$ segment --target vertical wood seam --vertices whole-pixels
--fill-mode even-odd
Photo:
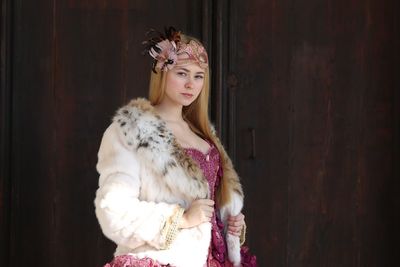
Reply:
[[[228,118],[229,128],[228,143],[230,154],[231,159],[234,165],[237,165],[237,151],[236,147],[237,139],[237,126],[236,121],[237,117],[236,110],[236,93],[237,85],[236,78],[237,78],[233,72],[234,52],[232,51],[236,51],[234,48],[237,41],[234,34],[234,26],[237,20],[233,16],[233,14],[236,14],[234,7],[235,5],[228,1],[227,6],[228,13],[227,16],[228,25],[227,27],[228,31],[227,40],[227,49],[228,53],[227,62],[228,89],[227,87],[228,93]]]
[[[57,162],[58,152],[57,154],[58,149],[57,144],[59,124],[57,118],[59,116],[59,112],[58,108],[62,105],[58,105],[57,85],[58,69],[58,56],[57,23],[57,0],[52,0],[52,17],[51,21],[52,25],[51,56],[52,66],[50,78],[50,87],[53,93],[53,106],[54,110],[53,121],[53,137],[51,141],[53,142],[53,147],[52,151],[53,155],[52,160],[52,165],[54,169],[54,181],[52,184],[53,188],[52,189],[53,192],[51,214],[53,233],[50,238],[53,248],[49,248],[54,251],[53,252],[49,260],[52,264],[57,265],[57,258],[59,255],[58,235],[57,212],[57,203],[59,199],[60,194],[58,190],[58,166]]]
[[[2,227],[1,232],[2,240],[0,245],[1,249],[0,260],[1,265],[5,266],[9,266],[10,260],[10,222],[11,192],[11,156],[12,122],[11,118],[12,114],[12,107],[11,109],[12,97],[11,91],[12,85],[12,66],[11,62],[12,46],[12,3],[8,0],[3,0],[1,7],[1,52],[1,70],[0,75],[1,85],[1,95],[0,99],[1,103],[1,117],[0,144],[1,150],[0,159],[0,179],[2,191],[0,194],[2,204],[0,209],[2,222],[0,222]]]
[[[219,134],[222,142],[224,143],[225,139],[225,132],[223,128],[224,121],[223,116],[223,97],[222,68],[222,45],[223,41],[222,37],[223,35],[222,20],[222,8],[221,6],[223,1],[213,1],[213,20],[212,24],[214,29],[212,37],[213,42],[212,45],[213,57],[212,68],[213,72],[212,85],[212,90],[216,91],[215,96],[215,111],[216,127]]]
[[[20,183],[18,175],[15,175],[13,167],[14,163],[13,157],[15,157],[13,144],[15,139],[13,130],[15,130],[14,115],[15,108],[14,105],[14,68],[19,59],[16,52],[18,44],[17,40],[18,36],[17,33],[21,32],[20,25],[17,20],[21,18],[21,8],[21,1],[11,1],[12,3],[10,9],[11,19],[10,47],[10,88],[10,135],[11,133],[10,142],[10,161],[9,170],[10,178],[10,182],[9,225],[9,251],[8,260],[9,266],[13,266],[13,262],[17,257],[17,252],[15,251],[18,234],[15,227],[20,209],[19,192],[20,194]]]

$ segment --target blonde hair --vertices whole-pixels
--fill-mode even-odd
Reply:
[[[218,139],[213,133],[208,115],[208,106],[210,87],[210,72],[208,66],[205,70],[204,81],[203,87],[199,95],[194,102],[187,106],[184,106],[182,112],[183,119],[187,122],[193,132],[194,132],[204,139],[212,141],[216,146],[221,155],[223,168],[226,164],[231,165],[231,162],[226,162],[226,153]],[[149,101],[153,106],[159,104],[165,96],[165,87],[167,72],[158,70],[157,73],[151,72],[149,88]],[[221,206],[228,202],[230,198],[228,191],[227,179],[222,178],[222,180],[218,189],[217,196],[217,202]],[[181,34],[181,41],[187,43],[193,40],[202,45],[196,38]],[[224,176],[231,174],[224,171]]]
[[[202,89],[199,95],[195,100],[195,101],[188,106],[184,106],[182,112],[183,119],[187,122],[192,130],[203,138],[214,141],[214,138],[210,127],[210,123],[208,115],[208,104],[210,87],[209,70],[208,66],[205,70],[204,80],[204,84]],[[165,84],[166,80],[167,72],[158,70],[157,73],[151,72],[149,90],[149,99],[152,105],[156,105],[161,102],[165,95]],[[200,41],[193,37],[181,34],[181,42],[188,43],[193,40],[197,42],[202,45]]]

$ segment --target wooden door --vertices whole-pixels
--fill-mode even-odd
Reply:
[[[399,68],[399,20],[396,14],[399,6],[395,1],[374,1],[230,1],[227,47],[229,58],[227,69],[227,90],[231,151],[235,156],[236,166],[243,180],[246,197],[245,208],[249,230],[248,239],[250,247],[256,252],[261,266],[394,266],[395,239],[399,237],[397,227],[399,207],[398,201],[399,179]]]

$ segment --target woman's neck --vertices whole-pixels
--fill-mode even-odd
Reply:
[[[164,101],[159,104],[154,106],[156,112],[160,115],[163,120],[171,122],[182,122],[184,121],[182,115],[182,105],[176,105],[170,104],[165,101]]]

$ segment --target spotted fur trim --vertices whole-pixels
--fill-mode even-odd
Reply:
[[[133,100],[127,105],[119,109],[113,121],[118,123],[125,138],[126,145],[133,150],[157,173],[165,178],[165,182],[171,191],[176,193],[181,192],[187,200],[209,197],[208,183],[201,170],[191,157],[186,154],[184,150],[177,142],[171,131],[167,129],[166,124],[159,115],[155,113],[154,108],[149,101],[143,98],[139,98]],[[185,175],[178,175],[184,179],[177,182],[174,175],[168,175],[175,172],[184,172]]]
[[[130,101],[129,104],[119,109],[113,120],[119,124],[124,135],[127,146],[136,151],[140,155],[146,158],[152,168],[159,174],[167,177],[168,172],[180,170],[185,173],[186,181],[182,181],[180,188],[193,198],[201,198],[208,197],[208,189],[207,182],[201,170],[191,157],[186,154],[183,148],[179,145],[171,131],[166,126],[166,124],[156,112],[150,102],[144,98],[138,98]],[[220,189],[217,193],[217,199],[221,208],[234,202],[233,195],[240,200],[238,201],[243,203],[243,192],[239,177],[236,172],[231,161],[218,137],[212,124],[211,128],[213,135],[213,141],[220,152],[223,171],[223,176]],[[177,185],[176,180],[167,178],[166,182],[172,188],[176,188]]]

